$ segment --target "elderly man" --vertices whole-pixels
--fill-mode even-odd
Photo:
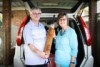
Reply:
[[[44,52],[43,51],[45,46],[46,36],[46,31],[42,23],[39,22],[41,14],[41,12],[40,8],[36,7],[34,8],[32,8],[30,12],[30,18],[31,18],[27,24],[26,25],[23,32],[23,36],[25,44],[24,48],[25,52],[25,66],[28,67],[46,67],[47,66],[46,61],[46,60],[48,57],[46,53]]]

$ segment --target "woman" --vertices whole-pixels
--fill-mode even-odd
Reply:
[[[78,47],[77,36],[75,32],[73,28],[72,30],[72,28],[68,26],[68,23],[69,21],[67,16],[66,13],[62,12],[63,13],[59,13],[58,18],[58,23],[61,29],[59,30],[57,35],[56,38],[56,43],[55,41],[56,45],[55,60],[56,66],[59,67],[75,67],[77,54],[78,50],[77,45]]]

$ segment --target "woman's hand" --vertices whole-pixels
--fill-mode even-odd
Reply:
[[[56,33],[54,29],[53,39],[54,38],[56,38]]]
[[[74,62],[76,58],[73,56],[72,55],[70,63],[70,67],[75,67],[75,62]]]
[[[75,64],[71,63],[70,62],[70,67],[75,67]]]

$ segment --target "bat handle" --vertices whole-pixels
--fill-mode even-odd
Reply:
[[[45,61],[45,64],[47,64],[47,67],[52,67],[52,65],[50,61],[52,59],[49,58],[48,57]],[[48,58],[48,60],[48,63],[47,60]]]

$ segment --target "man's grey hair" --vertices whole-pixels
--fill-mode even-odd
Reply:
[[[40,8],[38,7],[34,7],[30,9],[32,10],[30,11],[37,9],[35,10],[40,10],[42,12]]]

